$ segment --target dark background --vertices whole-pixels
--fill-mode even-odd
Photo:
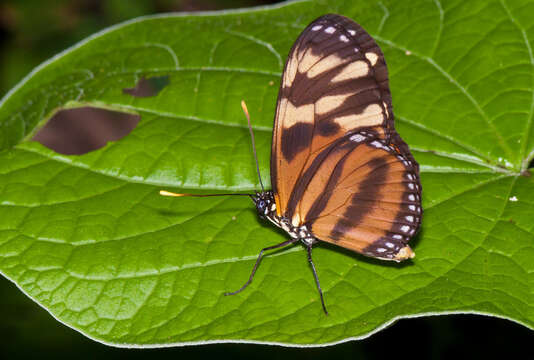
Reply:
[[[45,311],[19,291],[14,284],[2,278],[0,282],[0,357],[5,358],[47,357],[64,358],[112,358],[119,357],[144,358],[166,357],[179,358],[242,358],[269,359],[280,358],[302,359],[330,356],[332,360],[344,358],[381,359],[388,357],[408,356],[412,358],[495,358],[520,356],[525,349],[527,358],[532,358],[534,351],[528,345],[534,338],[530,330],[511,321],[475,315],[454,315],[402,320],[365,340],[349,342],[329,347],[304,349],[250,344],[219,344],[148,350],[112,348],[95,342],[56,321]],[[268,0],[135,0],[118,0],[112,1],[80,0],[28,1],[0,0],[0,98],[38,64],[71,45],[103,28],[134,17],[161,12],[210,10],[252,6],[276,2]],[[106,115],[90,110],[76,116],[83,130],[56,126],[46,135],[52,138],[51,142],[60,143],[65,134],[80,133],[88,138],[78,143],[94,143],[106,128]],[[99,131],[84,131],[94,127],[95,116],[103,124]]]

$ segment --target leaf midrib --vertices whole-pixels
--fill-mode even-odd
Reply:
[[[216,259],[201,263],[197,262],[171,268],[173,269],[159,270],[154,273],[127,275],[114,275],[113,278],[136,278],[153,276],[193,268],[198,268],[206,266],[216,265],[220,263],[228,263],[253,260],[257,259],[257,255],[250,255],[239,258]],[[183,223],[182,222],[172,224],[161,228],[155,229],[137,234],[116,238],[91,242],[75,243],[71,243],[64,241],[50,241],[50,239],[39,238],[35,238],[36,241],[42,241],[66,244],[74,247],[81,246],[88,246],[113,241],[119,241],[152,233],[163,231]],[[476,184],[437,202],[431,204],[425,207],[425,212],[436,206],[441,205],[457,197],[495,182],[510,177],[502,175]],[[98,281],[107,281],[112,278],[93,278],[78,276],[68,273],[73,276],[82,279]],[[228,199],[223,199],[207,209],[196,215],[199,216],[208,212]],[[276,253],[277,256],[286,253],[286,251],[280,253]],[[517,177],[515,175],[513,182],[515,184]],[[248,211],[250,208],[246,208],[241,211]],[[14,207],[19,205],[10,205]],[[185,221],[191,220],[187,218]],[[504,200],[505,204],[508,201]]]

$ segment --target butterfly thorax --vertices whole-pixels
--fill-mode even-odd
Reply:
[[[273,193],[272,191],[257,192],[252,198],[256,206],[259,216],[266,218],[273,223],[287,232],[291,238],[300,240],[306,245],[311,245],[318,241],[309,230],[306,225],[295,226],[291,223],[290,219],[282,215],[283,216],[278,215]]]

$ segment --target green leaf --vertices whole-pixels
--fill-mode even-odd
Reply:
[[[368,336],[401,317],[464,312],[485,314],[511,319],[532,328],[534,324],[534,226],[532,219],[534,180],[527,168],[534,155],[534,55],[534,1],[428,1],[294,2],[279,6],[213,14],[152,16],[124,23],[93,36],[40,66],[0,102],[0,271],[59,320],[98,341],[119,346],[153,346],[228,340],[315,345]],[[250,190],[259,188],[240,99],[246,99],[255,127],[261,172],[268,183],[271,129],[278,86],[286,54],[301,30],[313,19],[327,12],[341,13],[361,23],[378,40],[388,61],[397,127],[421,164],[424,214],[422,230],[413,243],[417,256],[412,262],[393,264],[377,261],[322,243],[314,249],[314,257],[330,314],[324,316],[303,247],[297,246],[265,257],[249,289],[228,298],[222,294],[244,284],[260,249],[288,238],[258,218],[247,198],[162,198],[158,189],[181,191]],[[142,119],[130,136],[82,156],[64,156],[28,140],[58,109],[88,105],[137,113]],[[169,84],[153,97],[135,97],[122,91],[134,87],[140,78],[168,76]]]

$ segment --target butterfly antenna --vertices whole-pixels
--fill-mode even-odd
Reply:
[[[241,106],[245,115],[247,119],[249,131],[250,133],[253,151],[256,165],[256,168],[261,188],[263,193],[265,190],[262,181],[261,175],[260,173],[258,160],[256,151],[254,134],[252,129],[251,124],[249,113],[246,104],[244,100],[241,101]]]
[[[212,194],[200,194],[180,193],[176,193],[164,190],[160,190],[159,194],[163,196],[174,197],[202,197],[225,196],[249,196],[253,201],[255,198],[253,194],[241,193],[234,193]],[[254,157],[255,158],[256,168],[261,188],[263,193],[265,191],[260,172],[258,160],[256,151],[254,134],[252,129],[251,124],[249,113],[246,105],[244,100],[242,100],[241,105],[247,119],[252,145]]]
[[[174,197],[203,197],[224,196],[248,196],[252,198],[253,200],[253,194],[241,193],[233,193],[211,194],[199,194],[181,193],[177,193],[171,192],[164,190],[160,190],[159,194],[163,196]]]

